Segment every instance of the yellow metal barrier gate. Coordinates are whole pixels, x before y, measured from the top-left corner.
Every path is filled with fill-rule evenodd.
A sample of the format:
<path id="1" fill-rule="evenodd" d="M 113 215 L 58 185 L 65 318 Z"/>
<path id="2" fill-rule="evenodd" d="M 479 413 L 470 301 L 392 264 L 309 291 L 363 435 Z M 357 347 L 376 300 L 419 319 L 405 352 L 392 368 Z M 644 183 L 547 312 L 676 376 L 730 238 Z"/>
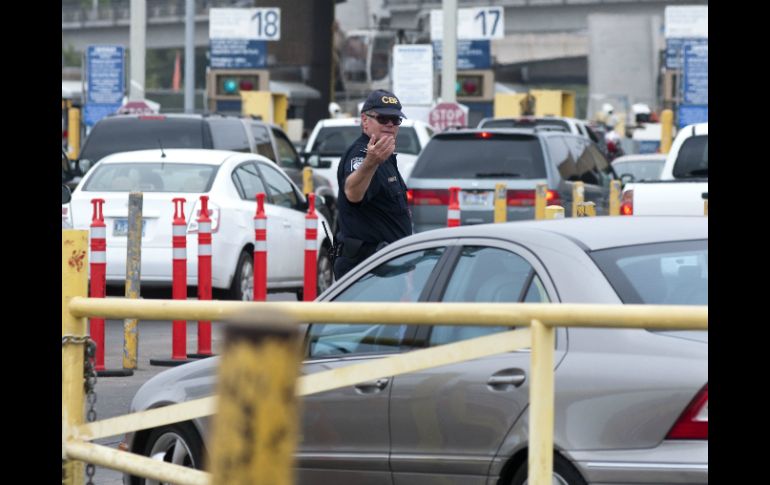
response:
<path id="1" fill-rule="evenodd" d="M 83 484 L 82 461 L 157 480 L 194 485 L 214 483 L 209 473 L 160 462 L 141 456 L 90 443 L 92 440 L 215 414 L 217 400 L 216 396 L 89 423 L 83 421 L 83 347 L 87 317 L 171 320 L 251 321 L 254 326 L 266 323 L 259 315 L 284 315 L 297 322 L 474 325 L 500 325 L 529 327 L 417 351 L 300 377 L 296 384 L 296 396 L 304 396 L 383 377 L 396 375 L 514 350 L 531 346 L 531 369 L 529 443 L 529 484 L 550 485 L 553 459 L 553 416 L 554 394 L 553 356 L 555 326 L 667 329 L 708 329 L 708 306 L 563 304 L 490 303 L 389 303 L 245 302 L 95 299 L 85 298 L 87 273 L 86 248 L 86 231 L 62 230 L 62 332 L 62 458 L 66 483 Z"/>

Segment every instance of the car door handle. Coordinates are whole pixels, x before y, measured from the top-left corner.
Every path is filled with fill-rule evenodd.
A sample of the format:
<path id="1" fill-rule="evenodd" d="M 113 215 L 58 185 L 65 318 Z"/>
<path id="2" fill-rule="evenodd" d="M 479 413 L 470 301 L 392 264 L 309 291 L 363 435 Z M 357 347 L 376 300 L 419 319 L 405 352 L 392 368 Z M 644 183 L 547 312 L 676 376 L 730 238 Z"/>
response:
<path id="1" fill-rule="evenodd" d="M 500 391 L 509 390 L 514 387 L 518 387 L 524 383 L 526 379 L 526 373 L 521 369 L 505 369 L 494 374 L 488 379 L 487 384 L 491 389 Z"/>
<path id="2" fill-rule="evenodd" d="M 354 386 L 358 392 L 364 394 L 378 392 L 382 390 L 387 386 L 389 382 L 389 378 L 382 378 L 374 380 L 362 382 Z"/>

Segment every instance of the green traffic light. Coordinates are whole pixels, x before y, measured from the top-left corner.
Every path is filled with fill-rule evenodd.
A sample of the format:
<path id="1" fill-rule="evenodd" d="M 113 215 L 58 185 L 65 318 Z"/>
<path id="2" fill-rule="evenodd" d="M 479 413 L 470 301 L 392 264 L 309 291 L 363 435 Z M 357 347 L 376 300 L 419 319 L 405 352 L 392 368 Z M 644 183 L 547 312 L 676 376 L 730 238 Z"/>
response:
<path id="1" fill-rule="evenodd" d="M 225 93 L 230 94 L 236 93 L 237 91 L 238 84 L 235 79 L 226 79 L 223 83 L 223 89 Z"/>

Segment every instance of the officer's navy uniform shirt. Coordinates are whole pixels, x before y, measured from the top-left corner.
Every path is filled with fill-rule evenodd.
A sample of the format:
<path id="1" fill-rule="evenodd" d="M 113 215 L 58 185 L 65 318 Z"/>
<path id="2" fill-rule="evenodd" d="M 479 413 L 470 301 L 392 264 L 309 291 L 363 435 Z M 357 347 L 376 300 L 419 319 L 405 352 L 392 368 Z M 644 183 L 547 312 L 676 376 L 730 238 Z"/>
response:
<path id="1" fill-rule="evenodd" d="M 378 167 L 362 200 L 356 204 L 347 199 L 344 188 L 346 179 L 366 157 L 367 147 L 370 139 L 368 135 L 362 134 L 341 157 L 337 175 L 339 190 L 338 198 L 339 226 L 342 237 L 350 237 L 376 244 L 383 241 L 391 243 L 412 233 L 412 225 L 406 199 L 406 185 L 398 171 L 395 153 Z"/>

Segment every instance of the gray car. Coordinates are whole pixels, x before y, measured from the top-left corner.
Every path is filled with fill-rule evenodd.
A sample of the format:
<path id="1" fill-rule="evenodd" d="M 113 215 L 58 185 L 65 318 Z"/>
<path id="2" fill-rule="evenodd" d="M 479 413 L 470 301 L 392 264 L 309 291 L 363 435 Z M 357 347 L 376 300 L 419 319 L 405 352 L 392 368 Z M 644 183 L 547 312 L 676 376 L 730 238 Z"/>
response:
<path id="1" fill-rule="evenodd" d="M 320 296 L 321 301 L 521 302 L 708 305 L 708 220 L 703 217 L 598 217 L 483 225 L 437 230 L 404 238 L 371 256 Z M 526 349 L 347 387 L 309 396 L 302 401 L 301 440 L 297 454 L 298 484 L 521 485 L 526 481 L 530 352 Z M 596 328 L 560 328 L 556 331 L 554 461 L 554 483 L 576 485 L 591 483 L 708 483 L 708 332 Z M 319 372 L 411 350 L 444 344 L 500 331 L 509 327 L 313 324 L 307 330 L 303 373 Z M 211 395 L 218 359 L 214 358 L 163 371 L 138 389 L 130 411 L 138 411 Z M 184 465 L 201 467 L 209 421 L 197 420 L 126 436 L 131 451 Z"/>
<path id="2" fill-rule="evenodd" d="M 459 202 L 461 213 L 461 225 L 494 222 L 494 190 L 497 183 L 506 184 L 507 221 L 534 219 L 535 187 L 540 183 L 547 184 L 547 204 L 563 205 L 570 214 L 574 181 L 584 182 L 584 201 L 596 203 L 597 215 L 606 214 L 608 210 L 609 185 L 615 174 L 604 156 L 593 142 L 584 137 L 560 131 L 534 129 L 491 129 L 461 130 L 434 135 L 419 156 L 407 182 L 409 199 L 415 233 L 446 226 L 450 186 L 460 187 Z"/>

